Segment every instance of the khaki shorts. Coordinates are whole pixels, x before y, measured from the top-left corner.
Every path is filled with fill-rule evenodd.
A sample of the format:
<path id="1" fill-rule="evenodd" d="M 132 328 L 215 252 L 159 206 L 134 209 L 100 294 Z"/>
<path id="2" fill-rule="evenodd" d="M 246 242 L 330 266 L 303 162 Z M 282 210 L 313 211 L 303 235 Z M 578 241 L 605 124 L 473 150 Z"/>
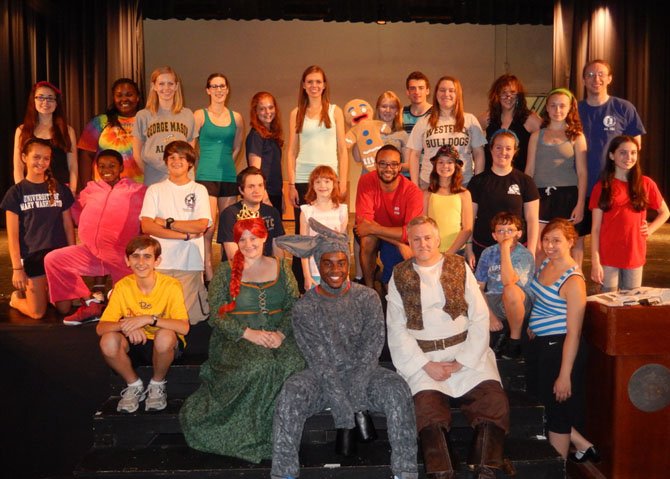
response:
<path id="1" fill-rule="evenodd" d="M 208 302 L 208 294 L 203 281 L 203 271 L 164 270 L 159 270 L 159 272 L 176 279 L 180 282 L 182 286 L 185 303 L 189 318 L 189 323 L 193 325 L 197 324 L 209 318 L 210 308 Z"/>

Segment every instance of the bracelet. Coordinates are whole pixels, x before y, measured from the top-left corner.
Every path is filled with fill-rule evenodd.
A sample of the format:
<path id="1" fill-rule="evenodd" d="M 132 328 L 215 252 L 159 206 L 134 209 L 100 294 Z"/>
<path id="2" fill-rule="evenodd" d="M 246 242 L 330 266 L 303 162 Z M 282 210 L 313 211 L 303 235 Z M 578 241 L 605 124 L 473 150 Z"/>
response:
<path id="1" fill-rule="evenodd" d="M 183 241 L 189 241 L 190 239 L 190 233 L 186 232 L 185 235 L 186 233 L 186 239 L 185 237 Z"/>
<path id="2" fill-rule="evenodd" d="M 289 186 L 295 186 L 295 183 L 288 183 Z"/>
<path id="3" fill-rule="evenodd" d="M 471 241 L 466 241 L 465 245 L 466 244 L 473 244 L 473 242 Z"/>
<path id="4" fill-rule="evenodd" d="M 12 268 L 13 271 L 19 271 L 25 269 L 22 267 L 18 268 Z"/>
<path id="5" fill-rule="evenodd" d="M 151 326 L 156 327 L 158 319 L 159 319 L 156 315 L 152 315 L 151 317 L 153 321 L 152 320 Z"/>

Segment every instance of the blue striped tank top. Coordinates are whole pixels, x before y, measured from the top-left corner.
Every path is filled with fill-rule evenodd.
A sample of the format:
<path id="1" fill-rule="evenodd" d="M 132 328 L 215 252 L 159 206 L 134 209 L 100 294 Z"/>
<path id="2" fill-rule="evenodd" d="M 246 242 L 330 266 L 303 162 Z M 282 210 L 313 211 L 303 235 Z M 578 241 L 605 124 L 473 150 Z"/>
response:
<path id="1" fill-rule="evenodd" d="M 548 286 L 543 285 L 538 279 L 540 273 L 549 261 L 547 258 L 542 264 L 537 274 L 533 279 L 531 283 L 530 288 L 534 296 L 534 302 L 529 322 L 529 326 L 534 333 L 538 336 L 558 335 L 567 333 L 567 301 L 559 296 L 560 289 L 564 283 L 570 276 L 577 275 L 583 277 L 582 273 L 577 270 L 578 266 L 576 265 L 565 271 L 555 282 Z"/>

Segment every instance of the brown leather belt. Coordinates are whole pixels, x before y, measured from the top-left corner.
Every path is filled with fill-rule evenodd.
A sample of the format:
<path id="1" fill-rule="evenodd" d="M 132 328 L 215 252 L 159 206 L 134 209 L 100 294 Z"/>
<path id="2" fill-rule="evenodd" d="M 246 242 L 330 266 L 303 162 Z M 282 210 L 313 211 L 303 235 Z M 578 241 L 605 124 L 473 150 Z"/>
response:
<path id="1" fill-rule="evenodd" d="M 431 340 L 416 340 L 419 346 L 423 352 L 429 352 L 441 350 L 446 349 L 450 347 L 461 343 L 465 341 L 467 337 L 467 330 L 456 335 L 446 338 Z"/>

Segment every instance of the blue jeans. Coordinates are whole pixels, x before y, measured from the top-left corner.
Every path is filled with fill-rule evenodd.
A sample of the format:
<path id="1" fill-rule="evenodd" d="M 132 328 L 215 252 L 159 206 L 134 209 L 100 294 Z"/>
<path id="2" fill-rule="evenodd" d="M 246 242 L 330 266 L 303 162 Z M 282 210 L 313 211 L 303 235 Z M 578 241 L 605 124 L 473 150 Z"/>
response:
<path id="1" fill-rule="evenodd" d="M 602 290 L 604 292 L 610 292 L 620 290 L 627 290 L 636 288 L 641 286 L 642 280 L 643 267 L 641 266 L 637 268 L 629 269 L 625 269 L 608 266 L 603 266 L 603 273 L 604 271 Z"/>

